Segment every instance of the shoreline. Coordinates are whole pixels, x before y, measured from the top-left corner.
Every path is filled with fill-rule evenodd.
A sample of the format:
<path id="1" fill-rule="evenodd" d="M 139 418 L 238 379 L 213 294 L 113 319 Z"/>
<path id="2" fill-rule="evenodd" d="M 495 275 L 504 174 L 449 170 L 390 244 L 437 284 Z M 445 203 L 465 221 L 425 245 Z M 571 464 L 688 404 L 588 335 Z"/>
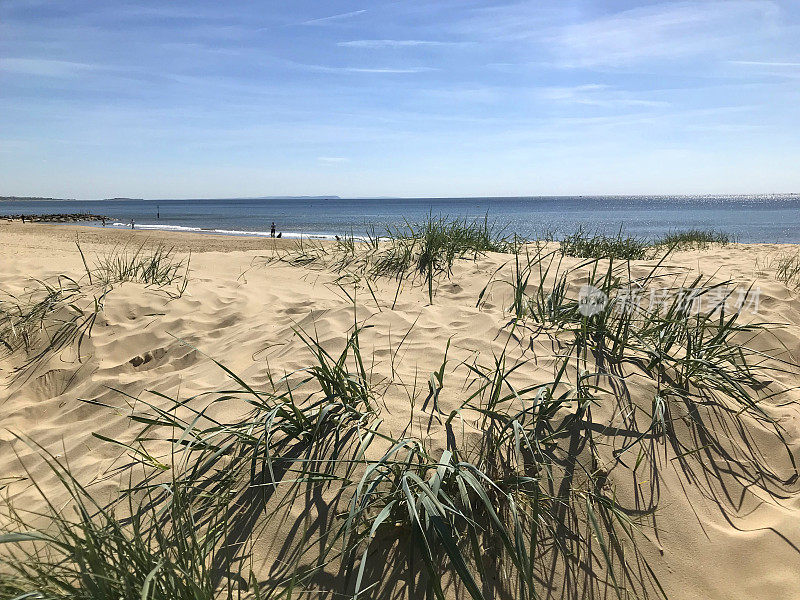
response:
<path id="1" fill-rule="evenodd" d="M 298 237 L 271 238 L 267 235 L 247 234 L 236 234 L 196 229 L 157 229 L 138 226 L 134 229 L 120 227 L 65 223 L 28 223 L 0 221 L 0 238 L 13 256 L 15 249 L 22 247 L 51 248 L 55 250 L 75 250 L 76 238 L 82 246 L 90 248 L 116 247 L 125 244 L 151 246 L 166 245 L 178 252 L 204 253 L 209 252 L 242 252 L 291 247 L 302 238 Z M 794 251 L 800 248 L 800 243 L 774 242 L 732 242 L 727 246 L 745 249 L 776 251 Z M 335 239 L 303 234 L 302 239 L 316 243 L 333 243 Z"/>
<path id="2" fill-rule="evenodd" d="M 181 231 L 146 229 L 129 229 L 72 224 L 0 222 L 0 239 L 9 254 L 14 255 L 21 248 L 49 248 L 55 251 L 66 250 L 76 250 L 76 239 L 84 247 L 92 248 L 113 247 L 127 244 L 148 246 L 165 245 L 173 248 L 178 252 L 204 253 L 209 252 L 229 252 L 265 250 L 290 246 L 299 240 L 295 238 L 278 238 L 230 235 L 198 231 Z M 327 240 L 314 240 L 322 243 Z"/>
<path id="3" fill-rule="evenodd" d="M 135 223 L 135 228 L 146 231 L 154 231 L 196 233 L 212 235 L 222 235 L 236 237 L 263 238 L 273 239 L 269 231 L 230 230 L 222 229 L 151 223 Z M 314 233 L 279 231 L 277 239 L 282 239 L 332 241 L 341 236 L 334 233 Z M 130 230 L 130 224 L 118 221 L 114 221 L 104 226 L 108 229 Z M 90 227 L 102 227 L 102 226 L 85 223 L 80 224 Z M 358 239 L 365 239 L 361 236 L 354 236 Z"/>

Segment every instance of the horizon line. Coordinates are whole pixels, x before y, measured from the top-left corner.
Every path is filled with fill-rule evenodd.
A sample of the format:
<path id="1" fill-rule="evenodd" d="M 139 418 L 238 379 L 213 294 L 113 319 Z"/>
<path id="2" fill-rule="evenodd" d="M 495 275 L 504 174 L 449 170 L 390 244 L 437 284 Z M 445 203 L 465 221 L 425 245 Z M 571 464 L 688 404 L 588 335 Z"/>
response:
<path id="1" fill-rule="evenodd" d="M 331 200 L 412 200 L 498 199 L 543 198 L 573 198 L 672 197 L 680 198 L 725 196 L 732 197 L 759 196 L 800 196 L 800 190 L 789 192 L 735 192 L 671 193 L 666 192 L 650 193 L 593 193 L 571 194 L 534 194 L 512 195 L 472 195 L 466 196 L 416 195 L 410 196 L 390 195 L 343 196 L 332 194 L 249 196 L 219 196 L 197 197 L 193 196 L 177 197 L 146 197 L 138 198 L 123 196 L 96 198 L 78 198 L 26 195 L 0 195 L 0 203 L 18 201 L 70 201 L 81 202 L 128 201 L 132 202 L 141 201 L 236 200 L 299 200 L 308 199 Z"/>

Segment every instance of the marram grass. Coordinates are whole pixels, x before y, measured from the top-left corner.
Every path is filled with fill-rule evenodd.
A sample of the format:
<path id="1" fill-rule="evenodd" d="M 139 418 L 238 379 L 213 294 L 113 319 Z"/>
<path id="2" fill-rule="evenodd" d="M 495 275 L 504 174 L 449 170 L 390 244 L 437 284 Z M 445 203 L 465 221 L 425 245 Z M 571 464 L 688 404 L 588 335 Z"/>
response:
<path id="1" fill-rule="evenodd" d="M 49 504 L 33 528 L 31 516 L 7 502 L 0 552 L 0 593 L 12 598 L 166 598 L 451 597 L 455 589 L 462 598 L 663 597 L 664 592 L 640 549 L 649 542 L 639 531 L 640 523 L 615 495 L 600 449 L 614 442 L 595 419 L 595 410 L 611 401 L 628 419 L 631 434 L 613 449 L 615 460 L 657 479 L 660 447 L 671 447 L 686 469 L 696 456 L 699 468 L 722 454 L 725 441 L 701 416 L 701 410 L 734 418 L 746 413 L 781 431 L 761 409 L 759 390 L 781 363 L 749 346 L 747 339 L 767 332 L 770 324 L 746 322 L 741 310 L 693 314 L 684 302 L 668 302 L 656 309 L 617 310 L 616 300 L 632 288 L 645 290 L 663 280 L 659 261 L 642 277 L 631 277 L 630 259 L 589 258 L 566 269 L 561 249 L 536 251 L 511 243 L 514 256 L 481 293 L 479 306 L 493 284 L 512 289 L 508 343 L 499 353 L 452 366 L 446 345 L 441 366 L 430 374 L 428 412 L 441 437 L 391 433 L 382 419 L 383 401 L 372 368 L 361 354 L 362 326 L 355 326 L 335 353 L 303 329 L 296 332 L 309 351 L 307 367 L 269 379 L 266 389 L 255 388 L 220 362 L 232 386 L 179 401 L 155 391 L 136 398 L 139 408 L 131 417 L 142 429 L 130 443 L 99 438 L 124 447 L 137 477 L 115 502 L 101 506 L 70 474 L 69 464 L 41 451 L 71 500 L 69 510 Z M 321 267 L 391 277 L 419 276 L 433 298 L 429 274 L 446 277 L 454 260 L 492 250 L 468 235 L 469 243 L 437 240 L 450 226 L 446 223 L 399 236 L 392 242 L 341 240 L 335 249 L 309 245 L 279 258 L 303 268 Z M 551 380 L 532 384 L 521 376 L 534 362 L 509 351 L 524 332 L 545 333 L 560 342 Z M 611 300 L 604 309 L 590 316 L 583 315 L 570 280 L 579 271 Z M 284 533 L 282 558 L 269 570 L 254 563 L 253 539 L 266 530 Z M 649 407 L 635 406 L 620 375 L 625 366 L 636 368 L 656 392 Z M 466 373 L 460 404 L 443 413 L 438 394 L 450 383 L 448 367 Z M 755 453 L 739 475 L 754 484 L 775 476 Z M 65 285 L 31 320 L 44 318 L 74 288 Z M 709 295 L 724 284 L 702 278 L 682 283 Z M 116 280 L 139 258 L 102 270 Z M 220 406 L 231 407 L 240 418 L 220 421 Z M 687 438 L 678 434 L 679 426 L 694 433 Z M 296 506 L 308 507 L 300 517 L 291 510 Z M 634 417 L 649 408 L 645 420 Z"/>
<path id="2" fill-rule="evenodd" d="M 24 358 L 17 367 L 17 371 L 23 371 L 73 345 L 80 362 L 84 343 L 89 338 L 99 315 L 103 312 L 106 297 L 113 288 L 126 282 L 140 283 L 165 294 L 172 299 L 179 298 L 186 291 L 189 281 L 189 258 L 179 258 L 173 250 L 160 245 L 147 249 L 142 245 L 134 249 L 116 247 L 109 252 L 97 256 L 90 262 L 78 243 L 78 249 L 85 269 L 83 277 L 77 278 L 61 275 L 44 280 L 32 279 L 20 295 L 5 294 L 0 297 L 0 357 L 22 352 Z"/>

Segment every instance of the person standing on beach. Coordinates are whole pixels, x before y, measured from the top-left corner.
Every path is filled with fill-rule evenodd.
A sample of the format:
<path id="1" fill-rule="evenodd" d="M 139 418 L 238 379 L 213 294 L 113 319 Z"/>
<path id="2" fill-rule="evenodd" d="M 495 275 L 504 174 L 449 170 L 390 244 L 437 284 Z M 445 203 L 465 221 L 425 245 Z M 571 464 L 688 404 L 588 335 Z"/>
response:
<path id="1" fill-rule="evenodd" d="M 275 236 L 276 231 L 276 227 L 274 222 L 272 222 L 270 234 L 270 236 L 274 238 Z"/>
<path id="2" fill-rule="evenodd" d="M 134 219 L 131 219 L 131 229 L 134 229 Z"/>

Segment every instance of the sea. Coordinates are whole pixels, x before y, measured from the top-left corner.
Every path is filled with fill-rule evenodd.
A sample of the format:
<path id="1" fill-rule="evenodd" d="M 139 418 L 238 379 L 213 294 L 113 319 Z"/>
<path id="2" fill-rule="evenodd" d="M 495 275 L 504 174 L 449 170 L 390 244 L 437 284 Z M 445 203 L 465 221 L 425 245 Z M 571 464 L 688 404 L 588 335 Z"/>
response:
<path id="1" fill-rule="evenodd" d="M 800 194 L 771 195 L 625 196 L 558 196 L 443 198 L 365 198 L 195 199 L 7 201 L 0 202 L 0 214 L 91 213 L 109 216 L 108 227 L 126 228 L 133 219 L 136 229 L 197 232 L 249 236 L 268 236 L 272 222 L 284 238 L 331 238 L 344 235 L 364 236 L 370 233 L 381 235 L 388 229 L 423 222 L 430 216 L 454 219 L 487 220 L 500 232 L 525 238 L 558 237 L 574 233 L 579 226 L 589 233 L 615 235 L 621 231 L 625 235 L 642 239 L 654 239 L 668 233 L 694 228 L 724 232 L 741 242 L 800 243 Z"/>

